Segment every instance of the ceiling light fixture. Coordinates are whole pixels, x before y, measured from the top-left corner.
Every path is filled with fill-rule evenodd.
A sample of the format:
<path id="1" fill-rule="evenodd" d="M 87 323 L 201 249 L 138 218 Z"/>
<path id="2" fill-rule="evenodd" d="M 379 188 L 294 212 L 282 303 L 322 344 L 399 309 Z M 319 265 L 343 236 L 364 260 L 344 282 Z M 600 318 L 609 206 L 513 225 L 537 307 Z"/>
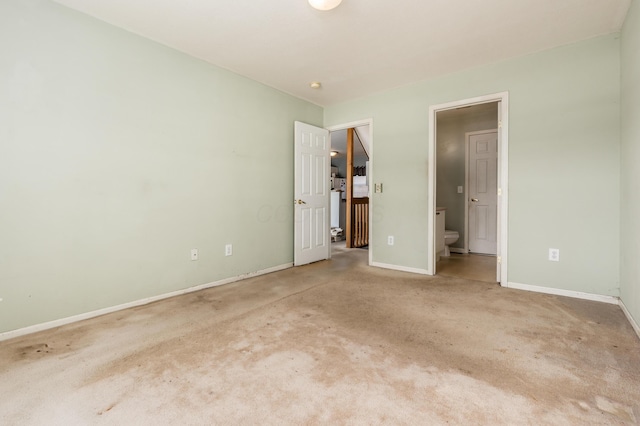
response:
<path id="1" fill-rule="evenodd" d="M 340 4 L 342 0 L 308 0 L 309 4 L 314 8 L 318 10 L 325 11 L 327 11 L 335 8 Z"/>
<path id="2" fill-rule="evenodd" d="M 313 81 L 315 82 L 312 82 L 308 85 L 313 89 L 319 89 L 321 87 L 321 83 L 317 81 Z"/>

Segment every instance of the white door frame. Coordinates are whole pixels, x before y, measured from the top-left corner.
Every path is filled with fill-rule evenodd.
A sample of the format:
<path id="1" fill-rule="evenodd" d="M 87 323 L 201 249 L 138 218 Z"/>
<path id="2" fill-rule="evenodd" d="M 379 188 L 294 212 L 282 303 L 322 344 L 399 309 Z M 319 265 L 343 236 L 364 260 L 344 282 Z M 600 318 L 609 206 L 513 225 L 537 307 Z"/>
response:
<path id="1" fill-rule="evenodd" d="M 509 92 L 508 91 L 429 106 L 429 134 L 428 157 L 428 226 L 429 232 L 428 239 L 430 251 L 428 256 L 427 273 L 434 276 L 436 271 L 435 232 L 436 164 L 436 116 L 438 112 L 462 107 L 493 102 L 501 102 L 498 114 L 499 119 L 498 130 L 498 194 L 497 259 L 499 263 L 497 270 L 499 274 L 498 280 L 501 286 L 507 286 L 508 280 L 508 263 L 507 259 L 508 249 L 508 157 Z"/>
<path id="2" fill-rule="evenodd" d="M 369 215 L 368 219 L 369 223 L 369 234 L 368 239 L 369 243 L 368 250 L 368 265 L 373 264 L 373 246 L 372 242 L 373 216 L 373 209 L 372 188 L 374 186 L 373 182 L 374 164 L 374 152 L 373 119 L 369 118 L 352 122 L 326 127 L 329 132 L 330 147 L 331 145 L 331 133 L 335 131 L 345 130 L 350 128 L 354 128 L 367 125 L 369 126 L 369 159 L 368 178 L 369 186 L 368 190 L 369 202 Z"/>

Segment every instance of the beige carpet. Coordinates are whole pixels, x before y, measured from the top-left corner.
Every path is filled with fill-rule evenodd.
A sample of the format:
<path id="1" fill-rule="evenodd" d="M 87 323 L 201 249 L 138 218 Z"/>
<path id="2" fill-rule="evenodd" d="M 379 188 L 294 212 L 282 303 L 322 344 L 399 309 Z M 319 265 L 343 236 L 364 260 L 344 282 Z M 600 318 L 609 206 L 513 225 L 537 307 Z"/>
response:
<path id="1" fill-rule="evenodd" d="M 338 254 L 332 260 L 203 291 L 9 341 L 0 342 L 0 424 L 20 425 L 41 424 L 550 424 L 636 424 L 640 419 L 640 342 L 618 306 L 499 288 L 494 284 L 443 277 L 427 277 L 366 267 L 367 251 L 355 249 Z"/>

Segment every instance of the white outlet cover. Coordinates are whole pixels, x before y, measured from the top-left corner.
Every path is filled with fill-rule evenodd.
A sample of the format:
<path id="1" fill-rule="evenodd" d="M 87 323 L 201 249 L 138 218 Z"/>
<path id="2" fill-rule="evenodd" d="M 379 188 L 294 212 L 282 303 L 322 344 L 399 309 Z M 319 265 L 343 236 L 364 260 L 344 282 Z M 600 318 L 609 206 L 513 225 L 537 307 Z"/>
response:
<path id="1" fill-rule="evenodd" d="M 388 245 L 393 246 L 394 244 L 394 237 L 392 236 L 388 236 Z"/>
<path id="2" fill-rule="evenodd" d="M 199 257 L 198 250 L 199 249 L 191 249 L 191 260 L 194 261 L 198 260 L 198 255 Z"/>
<path id="3" fill-rule="evenodd" d="M 549 251 L 549 260 L 552 261 L 559 261 L 559 249 L 554 248 L 550 248 Z"/>

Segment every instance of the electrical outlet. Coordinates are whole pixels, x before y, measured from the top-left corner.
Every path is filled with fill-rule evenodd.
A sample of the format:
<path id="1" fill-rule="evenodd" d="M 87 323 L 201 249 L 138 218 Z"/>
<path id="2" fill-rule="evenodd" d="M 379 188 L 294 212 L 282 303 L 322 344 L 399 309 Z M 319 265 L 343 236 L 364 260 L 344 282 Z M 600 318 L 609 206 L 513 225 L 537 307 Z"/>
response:
<path id="1" fill-rule="evenodd" d="M 554 248 L 550 248 L 549 251 L 549 261 L 554 261 L 558 262 L 559 260 L 559 249 Z"/>
<path id="2" fill-rule="evenodd" d="M 388 244 L 389 246 L 393 246 L 394 244 L 394 236 L 388 236 Z"/>
<path id="3" fill-rule="evenodd" d="M 382 193 L 383 191 L 382 187 L 383 189 L 382 183 L 375 183 L 374 185 L 374 189 L 375 193 Z"/>
<path id="4" fill-rule="evenodd" d="M 225 246 L 225 256 L 230 256 L 234 253 L 233 252 L 232 244 L 228 244 L 226 245 Z"/>
<path id="5" fill-rule="evenodd" d="M 191 249 L 191 260 L 193 261 L 197 261 L 199 256 L 198 249 Z"/>

